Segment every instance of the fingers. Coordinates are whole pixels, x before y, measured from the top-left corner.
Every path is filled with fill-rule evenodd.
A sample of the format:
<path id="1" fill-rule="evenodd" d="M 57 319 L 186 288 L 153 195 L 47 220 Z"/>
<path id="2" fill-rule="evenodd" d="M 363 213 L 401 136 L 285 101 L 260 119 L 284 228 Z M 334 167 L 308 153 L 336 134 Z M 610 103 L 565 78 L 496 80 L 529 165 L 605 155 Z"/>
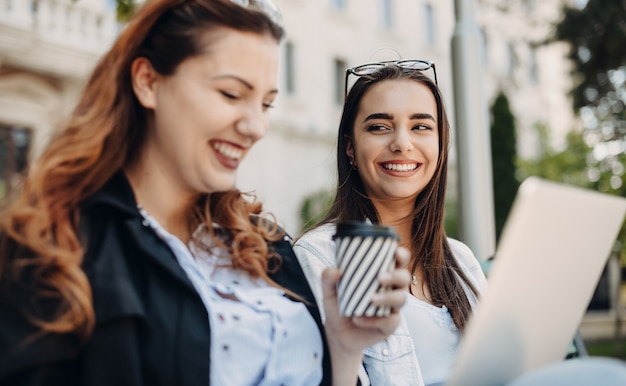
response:
<path id="1" fill-rule="evenodd" d="M 404 305 L 406 301 L 406 291 L 402 290 L 393 290 L 375 294 L 371 299 L 372 304 L 379 306 L 387 306 L 391 307 L 392 313 L 397 313 Z"/>
<path id="2" fill-rule="evenodd" d="M 322 286 L 324 294 L 324 298 L 327 295 L 332 296 L 336 296 L 336 288 L 338 280 L 339 280 L 340 274 L 339 270 L 335 268 L 326 268 L 322 273 Z"/>
<path id="3" fill-rule="evenodd" d="M 338 309 L 337 290 L 337 283 L 340 276 L 340 272 L 335 268 L 326 268 L 322 273 L 321 282 L 322 280 L 322 285 L 323 301 L 325 312 L 328 318 L 329 312 L 332 313 L 332 310 Z"/>

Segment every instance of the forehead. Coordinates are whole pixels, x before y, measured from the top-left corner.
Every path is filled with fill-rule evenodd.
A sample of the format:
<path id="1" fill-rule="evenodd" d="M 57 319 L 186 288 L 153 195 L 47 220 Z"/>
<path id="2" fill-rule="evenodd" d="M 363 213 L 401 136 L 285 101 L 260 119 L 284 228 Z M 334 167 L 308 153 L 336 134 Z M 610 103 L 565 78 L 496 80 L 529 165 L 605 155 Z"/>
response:
<path id="1" fill-rule="evenodd" d="M 359 108 L 359 113 L 378 111 L 378 112 L 409 111 L 412 113 L 428 113 L 436 117 L 437 107 L 435 98 L 429 87 L 422 83 L 409 79 L 401 78 L 399 79 L 391 79 L 382 81 L 375 84 L 366 91 L 361 100 Z"/>
<path id="2" fill-rule="evenodd" d="M 231 28 L 223 27 L 217 27 L 205 32 L 200 39 L 201 50 L 202 56 L 211 60 L 218 69 L 229 70 L 240 68 L 245 68 L 247 69 L 254 68 L 259 72 L 268 71 L 274 72 L 278 67 L 279 61 L 279 42 L 272 36 L 268 33 L 260 33 L 236 30 Z"/>

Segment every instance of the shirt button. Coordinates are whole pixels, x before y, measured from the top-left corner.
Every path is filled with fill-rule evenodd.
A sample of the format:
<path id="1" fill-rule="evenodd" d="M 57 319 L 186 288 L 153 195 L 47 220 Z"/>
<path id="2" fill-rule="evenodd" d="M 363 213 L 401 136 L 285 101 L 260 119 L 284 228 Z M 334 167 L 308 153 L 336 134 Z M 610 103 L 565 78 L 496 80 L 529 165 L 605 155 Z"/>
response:
<path id="1" fill-rule="evenodd" d="M 383 348 L 385 349 L 382 349 L 382 355 L 385 356 L 389 355 L 389 350 L 387 348 Z"/>
<path id="2" fill-rule="evenodd" d="M 146 227 L 147 227 L 149 226 L 149 222 L 148 221 L 144 219 L 142 222 L 142 225 Z"/>

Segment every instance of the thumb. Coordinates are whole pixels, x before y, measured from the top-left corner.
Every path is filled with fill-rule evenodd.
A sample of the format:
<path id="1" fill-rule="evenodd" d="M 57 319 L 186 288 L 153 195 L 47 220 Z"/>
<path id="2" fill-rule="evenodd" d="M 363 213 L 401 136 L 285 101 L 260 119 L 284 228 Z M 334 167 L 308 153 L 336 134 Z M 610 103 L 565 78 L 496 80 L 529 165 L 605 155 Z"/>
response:
<path id="1" fill-rule="evenodd" d="M 339 269 L 333 268 L 326 268 L 322 273 L 322 283 L 324 298 L 333 297 L 337 297 L 337 285 L 340 275 Z"/>

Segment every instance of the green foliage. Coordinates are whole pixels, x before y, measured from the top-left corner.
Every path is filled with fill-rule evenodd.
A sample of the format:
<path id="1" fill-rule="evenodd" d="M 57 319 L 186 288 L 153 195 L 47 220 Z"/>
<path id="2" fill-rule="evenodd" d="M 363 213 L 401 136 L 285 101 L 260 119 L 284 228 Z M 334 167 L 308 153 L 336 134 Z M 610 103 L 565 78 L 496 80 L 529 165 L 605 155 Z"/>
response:
<path id="1" fill-rule="evenodd" d="M 626 10 L 626 6 L 623 0 L 589 0 L 583 9 L 573 8 L 567 6 L 564 10 L 564 17 L 556 29 L 556 40 L 569 42 L 572 48 L 569 55 L 574 65 L 574 74 L 579 81 L 574 90 L 574 105 L 576 109 L 587 105 L 600 103 L 600 99 L 616 89 L 609 78 L 609 73 L 625 65 L 626 61 Z M 593 99 L 585 95 L 588 89 L 596 90 L 598 97 Z"/>
<path id="2" fill-rule="evenodd" d="M 326 190 L 320 190 L 305 197 L 300 208 L 300 212 L 301 230 L 305 230 L 318 223 L 328 212 L 334 198 L 333 193 Z"/>
<path id="3" fill-rule="evenodd" d="M 445 231 L 447 236 L 454 238 L 459 238 L 459 232 L 458 215 L 457 202 L 454 198 L 447 197 L 445 202 L 444 213 L 444 225 Z"/>
<path id="4" fill-rule="evenodd" d="M 504 224 L 510 210 L 518 188 L 519 183 L 516 177 L 516 160 L 517 156 L 516 143 L 516 134 L 515 119 L 510 109 L 508 98 L 501 91 L 496 98 L 491 108 L 492 122 L 490 130 L 493 179 L 494 207 L 495 217 L 496 238 L 499 239 Z"/>
<path id="5" fill-rule="evenodd" d="M 602 169 L 603 163 L 590 156 L 592 148 L 584 142 L 584 134 L 578 131 L 570 131 L 566 137 L 566 146 L 564 150 L 557 151 L 547 144 L 547 129 L 543 126 L 538 126 L 539 134 L 542 139 L 541 146 L 543 150 L 543 156 L 535 160 L 520 160 L 518 174 L 521 181 L 529 176 L 535 176 L 558 182 L 565 183 L 610 194 L 620 195 L 626 198 L 626 184 L 624 173 L 620 176 L 622 183 L 618 189 L 615 183 L 611 186 L 611 180 L 616 178 L 611 170 Z M 621 243 L 621 257 L 622 265 L 626 267 L 626 222 L 625 222 L 618 237 Z M 626 155 L 621 154 L 620 158 L 622 165 L 626 164 Z"/>
<path id="6" fill-rule="evenodd" d="M 571 47 L 569 57 L 572 61 L 575 84 L 572 90 L 574 109 L 580 112 L 585 126 L 584 140 L 590 148 L 587 165 L 592 187 L 604 192 L 626 196 L 624 147 L 626 146 L 626 49 L 626 3 L 622 0 L 589 0 L 583 9 L 565 7 L 564 17 L 556 29 L 555 39 L 569 43 Z"/>
<path id="7" fill-rule="evenodd" d="M 566 183 L 587 188 L 592 188 L 592 185 L 587 176 L 587 155 L 590 150 L 589 146 L 584 143 L 583 138 L 580 132 L 572 131 L 567 134 L 566 139 L 566 148 L 562 151 L 556 151 L 548 144 L 547 133 L 547 128 L 538 124 L 537 128 L 540 134 L 543 156 L 535 160 L 519 160 L 519 175 L 520 179 L 524 179 L 529 176 L 536 176 L 553 181 Z"/>
<path id="8" fill-rule="evenodd" d="M 123 22 L 128 22 L 132 17 L 136 9 L 137 3 L 136 5 L 136 0 L 116 0 L 117 5 L 116 8 L 116 14 L 118 21 Z M 75 3 L 81 0 L 70 0 Z"/>
<path id="9" fill-rule="evenodd" d="M 626 48 L 626 3 L 622 0 L 589 0 L 582 9 L 565 5 L 563 19 L 556 25 L 554 40 L 568 42 L 571 48 L 569 55 L 573 65 L 573 75 L 575 82 L 572 92 L 574 110 L 580 112 L 585 128 L 582 133 L 572 133 L 568 138 L 568 149 L 560 153 L 548 154 L 543 161 L 544 173 L 550 178 L 588 187 L 603 192 L 626 197 L 626 157 L 624 150 L 626 143 Z M 623 226 L 619 237 L 622 242 L 622 263 L 626 266 L 626 230 Z M 559 167 L 563 175 L 560 179 L 557 175 Z"/>
<path id="10" fill-rule="evenodd" d="M 134 13 L 136 6 L 135 0 L 117 0 L 117 6 L 116 11 L 117 13 L 117 17 L 119 21 L 125 22 L 129 21 L 132 17 Z"/>

